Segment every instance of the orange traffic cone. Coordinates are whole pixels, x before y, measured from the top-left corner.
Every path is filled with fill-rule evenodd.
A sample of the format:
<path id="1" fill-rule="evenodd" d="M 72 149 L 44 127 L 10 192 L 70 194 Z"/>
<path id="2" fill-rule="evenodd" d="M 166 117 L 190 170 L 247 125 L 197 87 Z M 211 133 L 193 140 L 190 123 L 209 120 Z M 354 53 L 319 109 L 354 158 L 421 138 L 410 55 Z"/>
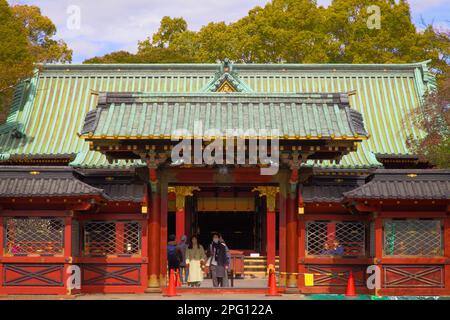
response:
<path id="1" fill-rule="evenodd" d="M 355 285 L 353 274 L 352 270 L 351 272 L 350 270 L 345 296 L 350 297 L 354 297 L 358 294 L 356 294 Z"/>
<path id="2" fill-rule="evenodd" d="M 269 272 L 268 287 L 268 291 L 266 295 L 267 296 L 282 296 L 278 292 L 276 284 L 276 277 L 274 268 L 270 268 L 269 266 Z"/>
<path id="3" fill-rule="evenodd" d="M 169 284 L 167 292 L 164 296 L 169 297 L 171 297 L 178 296 L 176 292 L 176 277 L 173 269 L 170 270 L 169 280 Z"/>

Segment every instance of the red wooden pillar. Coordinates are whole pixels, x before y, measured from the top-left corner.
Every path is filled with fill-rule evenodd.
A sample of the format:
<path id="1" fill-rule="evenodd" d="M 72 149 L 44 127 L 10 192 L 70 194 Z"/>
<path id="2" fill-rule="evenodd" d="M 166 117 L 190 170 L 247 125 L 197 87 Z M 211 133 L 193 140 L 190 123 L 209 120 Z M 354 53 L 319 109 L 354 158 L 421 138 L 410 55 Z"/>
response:
<path id="1" fill-rule="evenodd" d="M 379 213 L 374 213 L 375 237 L 375 256 L 374 261 L 376 265 L 380 268 L 381 274 L 380 276 L 381 280 L 381 288 L 383 285 L 383 272 L 381 262 L 382 257 L 383 253 L 383 221 L 381 217 L 380 218 Z M 379 290 L 375 288 L 375 295 L 379 295 Z"/>
<path id="2" fill-rule="evenodd" d="M 168 187 L 167 182 L 165 177 L 162 177 L 161 181 L 160 190 L 160 286 L 164 287 L 168 284 L 167 277 L 167 248 L 168 230 L 167 226 L 168 218 Z"/>
<path id="3" fill-rule="evenodd" d="M 450 218 L 448 215 L 444 220 L 444 255 L 446 258 L 446 260 L 450 260 Z M 445 268 L 444 272 L 445 278 L 444 283 L 447 294 L 449 294 L 450 292 L 450 264 L 446 264 L 444 268 Z"/>
<path id="4" fill-rule="evenodd" d="M 266 246 L 267 266 L 271 265 L 275 266 L 276 244 L 276 199 L 279 192 L 279 187 L 269 186 L 260 186 L 252 190 L 259 192 L 259 197 L 266 197 Z"/>
<path id="5" fill-rule="evenodd" d="M 0 257 L 2 257 L 4 253 L 5 244 L 4 243 L 4 237 L 5 239 L 4 232 L 4 219 L 1 215 L 0 218 Z M 0 212 L 1 214 L 1 210 L 0 208 Z M 0 259 L 0 263 L 1 265 L 1 261 Z"/>
<path id="6" fill-rule="evenodd" d="M 303 274 L 307 272 L 305 264 L 305 254 L 306 250 L 305 248 L 306 228 L 306 224 L 304 218 L 304 214 L 303 214 L 299 216 L 298 225 L 298 262 L 299 262 L 297 270 L 300 275 L 298 276 L 297 283 L 300 290 L 305 287 L 304 277 Z"/>
<path id="7" fill-rule="evenodd" d="M 149 234 L 148 229 L 148 225 L 147 220 L 144 220 L 140 221 L 142 232 L 142 237 L 141 252 L 143 259 L 142 258 L 143 263 L 141 267 L 141 273 L 142 271 L 140 285 L 142 290 L 145 290 L 147 288 L 148 276 L 148 264 L 149 258 L 147 257 L 148 253 L 148 236 Z M 146 209 L 147 207 L 148 202 L 144 202 Z M 142 210 L 145 211 L 145 209 Z"/>
<path id="8" fill-rule="evenodd" d="M 5 236 L 4 235 L 4 220 L 3 216 L 0 216 L 0 294 L 2 294 L 3 289 L 2 289 L 4 281 L 3 276 L 3 259 L 5 245 L 4 240 Z M 0 207 L 0 215 L 1 213 L 2 209 Z"/>
<path id="9" fill-rule="evenodd" d="M 327 235 L 328 245 L 332 245 L 335 239 L 336 227 L 336 223 L 334 222 L 332 222 L 327 224 Z"/>
<path id="10" fill-rule="evenodd" d="M 116 225 L 115 245 L 116 249 L 115 250 L 117 254 L 122 253 L 123 253 L 125 248 L 124 249 L 125 242 L 124 244 L 125 235 L 124 237 L 125 230 L 125 226 L 124 222 L 117 222 Z"/>
<path id="11" fill-rule="evenodd" d="M 266 246 L 267 258 L 267 263 L 268 267 L 271 263 L 274 267 L 275 265 L 276 247 L 276 213 L 274 209 L 271 209 L 267 208 L 267 220 L 266 224 L 267 224 L 266 228 L 267 236 Z"/>
<path id="12" fill-rule="evenodd" d="M 176 196 L 176 238 L 179 242 L 181 238 L 185 233 L 186 229 L 186 197 L 193 196 L 193 192 L 201 190 L 197 187 L 189 186 L 176 186 L 174 187 L 170 187 L 170 192 L 174 192 Z"/>
<path id="13" fill-rule="evenodd" d="M 286 228 L 287 234 L 287 282 L 286 284 L 287 288 L 297 288 L 297 276 L 298 256 L 297 258 L 298 250 L 297 221 L 297 209 L 296 192 L 288 192 L 287 203 L 287 217 L 286 215 L 287 224 Z"/>
<path id="14" fill-rule="evenodd" d="M 72 221 L 73 211 L 69 211 L 68 216 L 64 218 L 64 255 L 65 259 L 64 268 L 64 272 L 63 277 L 67 295 L 71 295 L 72 291 L 70 287 L 67 286 L 69 277 L 68 269 L 72 264 Z"/>
<path id="15" fill-rule="evenodd" d="M 161 228 L 160 205 L 160 201 L 159 186 L 156 177 L 156 169 L 150 167 L 150 183 L 151 187 L 150 189 L 151 195 L 150 210 L 148 220 L 148 279 L 148 285 L 147 292 L 160 291 L 160 284 L 159 280 L 160 272 L 160 258 Z"/>
<path id="16" fill-rule="evenodd" d="M 188 237 L 191 236 L 192 215 L 192 201 L 188 201 L 187 204 L 186 206 L 185 204 L 185 225 L 184 234 L 188 236 Z M 193 198 L 189 199 L 187 200 L 193 200 L 191 199 Z"/>
<path id="17" fill-rule="evenodd" d="M 178 243 L 180 241 L 182 236 L 185 234 L 186 216 L 185 208 L 184 207 L 182 208 L 177 208 L 176 213 L 176 239 Z"/>
<path id="18" fill-rule="evenodd" d="M 280 286 L 286 286 L 286 253 L 287 255 L 286 248 L 286 195 L 285 184 L 280 185 L 279 204 L 279 282 Z"/>

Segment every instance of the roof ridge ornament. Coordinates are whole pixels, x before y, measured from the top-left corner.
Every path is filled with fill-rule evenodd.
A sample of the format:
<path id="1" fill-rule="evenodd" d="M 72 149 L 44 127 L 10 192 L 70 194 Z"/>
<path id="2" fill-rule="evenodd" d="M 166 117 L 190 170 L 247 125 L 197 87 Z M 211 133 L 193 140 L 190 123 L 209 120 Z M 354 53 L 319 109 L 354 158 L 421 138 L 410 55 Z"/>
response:
<path id="1" fill-rule="evenodd" d="M 213 80 L 206 85 L 200 92 L 214 92 L 223 93 L 246 92 L 254 92 L 251 88 L 240 79 L 238 73 L 234 69 L 234 62 L 228 58 L 226 58 L 222 61 L 216 61 L 220 64 L 219 69 L 215 74 Z"/>
<path id="2" fill-rule="evenodd" d="M 226 58 L 221 62 L 221 73 L 232 73 L 233 71 L 233 63 L 230 59 Z"/>

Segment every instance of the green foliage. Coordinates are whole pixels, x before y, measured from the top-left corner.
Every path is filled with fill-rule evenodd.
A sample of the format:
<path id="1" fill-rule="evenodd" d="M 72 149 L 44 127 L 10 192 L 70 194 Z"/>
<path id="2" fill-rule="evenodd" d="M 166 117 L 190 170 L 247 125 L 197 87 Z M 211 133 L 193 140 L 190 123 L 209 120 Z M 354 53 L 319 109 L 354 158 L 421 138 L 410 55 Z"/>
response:
<path id="1" fill-rule="evenodd" d="M 450 76 L 446 74 L 437 91 L 429 93 L 425 98 L 424 103 L 413 111 L 409 118 L 412 119 L 412 123 L 422 130 L 424 133 L 423 137 L 417 138 L 409 137 L 408 141 L 408 145 L 412 153 L 416 154 L 440 168 L 450 168 Z"/>
<path id="2" fill-rule="evenodd" d="M 71 62 L 72 58 L 72 50 L 70 50 L 65 42 L 61 40 L 54 40 L 53 38 L 56 33 L 56 27 L 48 17 L 42 15 L 40 10 L 37 6 L 19 5 L 14 5 L 11 9 L 17 20 L 20 21 L 27 30 L 28 34 L 28 38 L 32 54 L 36 62 L 48 63 L 57 62 Z"/>
<path id="3" fill-rule="evenodd" d="M 0 39 L 3 39 L 0 43 L 0 124 L 6 117 L 7 110 L 1 107 L 7 105 L 15 85 L 22 79 L 30 75 L 33 69 L 33 61 L 27 37 L 26 31 L 22 24 L 15 18 L 6 0 L 0 0 Z"/>
<path id="4" fill-rule="evenodd" d="M 187 31 L 187 22 L 182 18 L 171 18 L 167 16 L 164 16 L 161 21 L 159 30 L 153 35 L 152 44 L 157 47 L 162 48 L 168 47 L 171 43 L 174 38 L 181 33 Z"/>
<path id="5" fill-rule="evenodd" d="M 96 57 L 86 60 L 85 63 L 102 64 L 100 63 L 107 64 L 116 63 L 114 62 L 119 61 L 122 63 L 137 63 L 138 61 L 136 55 L 130 53 L 125 51 L 118 51 L 108 54 L 107 54 L 102 57 Z"/>
<path id="6" fill-rule="evenodd" d="M 0 124 L 5 119 L 8 111 L 5 106 L 9 105 L 10 98 L 13 92 L 13 88 L 22 80 L 31 76 L 35 63 L 70 62 L 72 58 L 72 52 L 64 41 L 52 39 L 56 33 L 56 28 L 52 21 L 47 17 L 43 16 L 39 8 L 34 6 L 21 5 L 9 6 L 6 0 L 0 0 L 0 83 Z"/>

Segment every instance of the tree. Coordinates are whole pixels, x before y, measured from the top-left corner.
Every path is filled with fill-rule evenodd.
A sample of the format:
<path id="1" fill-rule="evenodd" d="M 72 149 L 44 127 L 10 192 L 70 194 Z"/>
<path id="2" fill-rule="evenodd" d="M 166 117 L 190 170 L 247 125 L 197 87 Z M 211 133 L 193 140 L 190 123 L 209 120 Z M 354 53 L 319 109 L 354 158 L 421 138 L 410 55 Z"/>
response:
<path id="1" fill-rule="evenodd" d="M 104 63 L 109 64 L 117 62 L 115 61 L 119 61 L 122 63 L 138 63 L 139 61 L 137 57 L 133 54 L 126 51 L 116 51 L 118 52 L 113 52 L 109 54 L 107 54 L 101 57 L 97 57 L 91 58 L 83 62 L 86 63 L 90 63 L 95 64 Z"/>
<path id="2" fill-rule="evenodd" d="M 31 76 L 35 67 L 37 67 L 36 63 L 70 62 L 72 58 L 72 52 L 64 41 L 52 39 L 56 33 L 56 28 L 52 21 L 47 17 L 43 16 L 39 8 L 34 6 L 18 5 L 10 7 L 5 0 L 0 0 L 0 72 L 0 124 L 5 119 L 8 112 L 6 106 L 9 106 L 10 98 L 14 88 L 20 81 Z"/>
<path id="3" fill-rule="evenodd" d="M 409 117 L 413 121 L 411 122 L 424 132 L 424 136 L 417 138 L 410 136 L 408 139 L 408 145 L 412 153 L 416 154 L 420 157 L 429 161 L 438 167 L 443 168 L 450 168 L 450 78 L 448 72 L 443 78 L 445 79 L 441 83 L 437 91 L 429 92 L 425 98 L 423 104 L 414 110 Z"/>
<path id="4" fill-rule="evenodd" d="M 22 79 L 27 77 L 32 73 L 33 67 L 33 61 L 28 42 L 26 30 L 20 22 L 14 16 L 6 0 L 0 0 L 0 29 L 0 39 L 3 39 L 0 43 L 0 124 L 6 117 L 7 111 L 5 107 L 8 103 L 14 87 Z"/>
<path id="5" fill-rule="evenodd" d="M 187 22 L 182 18 L 171 18 L 167 16 L 164 16 L 161 21 L 160 26 L 157 32 L 153 35 L 152 40 L 152 44 L 157 47 L 161 48 L 168 47 L 171 43 L 174 38 L 179 34 L 187 31 Z M 138 45 L 140 46 L 144 45 L 145 41 L 141 43 Z M 150 42 L 150 39 L 147 40 Z"/>
<path id="6" fill-rule="evenodd" d="M 41 9 L 35 6 L 21 5 L 14 5 L 11 9 L 17 20 L 21 22 L 28 32 L 28 39 L 31 52 L 36 62 L 47 63 L 60 62 L 62 63 L 71 62 L 72 58 L 72 52 L 64 41 L 52 39 L 56 33 L 56 27 L 52 21 L 47 17 L 42 15 L 40 10 Z"/>

